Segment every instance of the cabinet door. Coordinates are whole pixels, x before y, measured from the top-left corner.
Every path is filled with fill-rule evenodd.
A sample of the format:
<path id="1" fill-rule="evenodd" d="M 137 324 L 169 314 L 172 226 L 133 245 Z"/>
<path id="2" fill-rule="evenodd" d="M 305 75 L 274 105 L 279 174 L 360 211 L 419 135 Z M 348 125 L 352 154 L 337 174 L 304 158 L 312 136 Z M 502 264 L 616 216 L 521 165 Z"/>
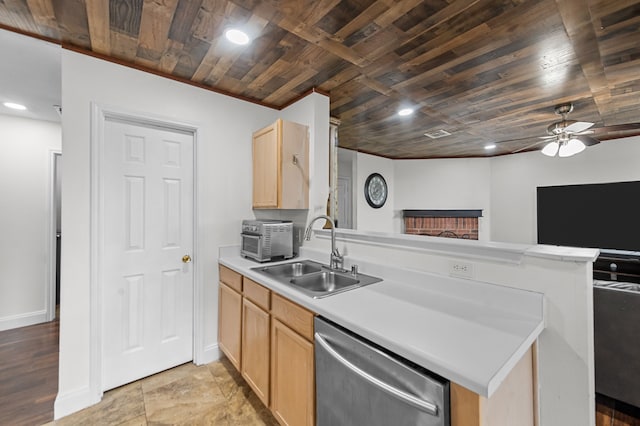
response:
<path id="1" fill-rule="evenodd" d="M 219 308 L 218 331 L 218 339 L 220 348 L 226 355 L 233 365 L 240 371 L 241 340 L 242 302 L 242 295 L 220 281 L 219 288 Z"/>
<path id="2" fill-rule="evenodd" d="M 271 369 L 271 406 L 272 412 L 278 421 L 283 425 L 297 426 L 302 425 L 313 426 L 315 421 L 314 374 L 314 357 L 313 344 L 305 339 L 276 319 L 272 319 Z"/>
<path id="3" fill-rule="evenodd" d="M 242 315 L 242 375 L 263 403 L 268 407 L 269 405 L 269 390 L 270 328 L 270 315 L 245 297 L 243 300 Z"/>
<path id="4" fill-rule="evenodd" d="M 253 138 L 253 208 L 279 208 L 279 187 L 281 178 L 280 173 L 279 126 L 280 121 L 278 121 L 271 126 L 265 128 L 254 133 Z"/>

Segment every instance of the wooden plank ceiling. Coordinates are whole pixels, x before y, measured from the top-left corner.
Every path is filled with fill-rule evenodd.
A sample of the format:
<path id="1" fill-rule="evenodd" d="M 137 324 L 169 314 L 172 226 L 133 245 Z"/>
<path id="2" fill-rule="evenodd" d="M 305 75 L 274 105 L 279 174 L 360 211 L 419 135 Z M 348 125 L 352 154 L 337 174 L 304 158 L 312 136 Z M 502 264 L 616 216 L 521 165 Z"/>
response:
<path id="1" fill-rule="evenodd" d="M 432 158 L 500 155 L 528 147 L 546 133 L 547 126 L 558 119 L 552 108 L 559 103 L 573 102 L 575 108 L 570 119 L 593 122 L 599 127 L 640 122 L 640 0 L 241 0 L 0 0 L 0 23 L 5 28 L 54 40 L 69 48 L 94 52 L 107 58 L 279 108 L 315 88 L 330 95 L 331 115 L 340 119 L 339 144 L 343 147 L 391 158 Z M 231 45 L 222 35 L 228 27 L 243 28 L 254 40 L 247 46 Z M 630 133 L 597 130 L 595 136 L 604 139 L 639 133 L 633 125 Z M 423 133 L 443 129 L 452 135 L 439 139 L 426 138 Z M 415 115 L 400 118 L 395 111 L 404 106 L 416 108 Z M 485 144 L 498 142 L 494 151 L 485 151 Z"/>

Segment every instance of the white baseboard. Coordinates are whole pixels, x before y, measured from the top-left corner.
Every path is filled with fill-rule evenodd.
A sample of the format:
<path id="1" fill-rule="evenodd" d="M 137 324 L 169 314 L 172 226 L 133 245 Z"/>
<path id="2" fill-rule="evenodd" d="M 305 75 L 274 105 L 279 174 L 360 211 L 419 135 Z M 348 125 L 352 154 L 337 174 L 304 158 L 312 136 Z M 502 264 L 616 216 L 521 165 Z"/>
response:
<path id="1" fill-rule="evenodd" d="M 87 386 L 68 392 L 59 392 L 55 400 L 54 407 L 54 419 L 56 420 L 86 408 L 99 402 L 101 398 L 92 394 L 89 387 Z"/>
<path id="2" fill-rule="evenodd" d="M 221 352 L 217 343 L 205 347 L 201 361 L 199 365 L 207 364 L 218 360 L 221 356 Z"/>
<path id="3" fill-rule="evenodd" d="M 0 331 L 2 331 L 32 325 L 46 322 L 48 321 L 46 309 L 40 311 L 30 312 L 11 316 L 2 318 L 0 318 Z"/>

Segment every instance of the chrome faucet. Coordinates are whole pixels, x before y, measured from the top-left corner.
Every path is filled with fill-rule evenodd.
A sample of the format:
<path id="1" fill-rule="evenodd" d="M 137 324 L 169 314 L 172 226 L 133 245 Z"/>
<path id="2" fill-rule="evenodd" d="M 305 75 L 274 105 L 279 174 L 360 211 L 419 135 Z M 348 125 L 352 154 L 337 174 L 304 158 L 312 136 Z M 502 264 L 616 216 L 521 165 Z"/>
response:
<path id="1" fill-rule="evenodd" d="M 305 234 L 305 240 L 309 241 L 311 237 L 312 227 L 313 223 L 317 220 L 322 219 L 328 220 L 331 225 L 331 246 L 330 265 L 330 269 L 334 271 L 343 271 L 343 267 L 344 257 L 340 253 L 336 246 L 335 239 L 335 224 L 332 218 L 326 215 L 320 215 L 311 220 L 311 221 L 306 229 Z"/>

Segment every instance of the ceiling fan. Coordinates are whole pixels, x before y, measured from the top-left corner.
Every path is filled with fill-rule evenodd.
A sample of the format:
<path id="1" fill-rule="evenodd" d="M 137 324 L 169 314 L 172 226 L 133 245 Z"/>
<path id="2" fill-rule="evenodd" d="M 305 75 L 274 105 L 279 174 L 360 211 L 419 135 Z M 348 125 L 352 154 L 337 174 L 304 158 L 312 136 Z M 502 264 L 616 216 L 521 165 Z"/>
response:
<path id="1" fill-rule="evenodd" d="M 571 120 L 567 119 L 568 114 L 573 111 L 573 103 L 559 104 L 554 109 L 555 113 L 561 116 L 561 120 L 553 123 L 547 127 L 548 136 L 539 137 L 541 140 L 511 152 L 516 153 L 529 150 L 534 147 L 546 142 L 546 144 L 541 152 L 545 155 L 552 157 L 556 156 L 563 157 L 568 157 L 581 152 L 588 146 L 596 145 L 602 140 L 614 139 L 616 138 L 639 135 L 640 123 L 635 123 L 616 125 L 594 128 L 594 123 Z M 595 134 L 598 138 L 589 135 Z"/>
<path id="2" fill-rule="evenodd" d="M 562 120 L 555 122 L 548 126 L 547 131 L 549 135 L 539 138 L 543 140 L 538 142 L 523 149 L 527 149 L 544 142 L 549 141 L 542 150 L 542 154 L 552 157 L 557 155 L 560 157 L 568 157 L 582 152 L 586 147 L 600 143 L 600 140 L 587 135 L 595 133 L 590 129 L 595 123 L 570 120 L 567 119 L 568 114 L 573 110 L 573 104 L 569 103 L 559 105 L 555 107 L 555 113 L 561 116 Z"/>

